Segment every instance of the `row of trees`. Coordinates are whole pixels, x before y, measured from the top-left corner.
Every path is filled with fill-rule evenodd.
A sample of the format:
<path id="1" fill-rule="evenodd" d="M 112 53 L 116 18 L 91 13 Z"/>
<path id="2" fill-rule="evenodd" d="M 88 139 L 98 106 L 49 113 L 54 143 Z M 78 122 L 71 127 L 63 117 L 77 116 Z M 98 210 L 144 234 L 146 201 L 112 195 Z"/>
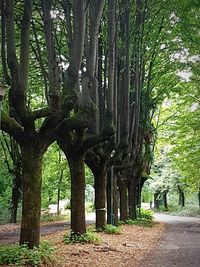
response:
<path id="1" fill-rule="evenodd" d="M 109 224 L 114 216 L 114 224 L 118 222 L 117 189 L 120 194 L 120 219 L 136 218 L 136 205 L 140 195 L 142 186 L 150 173 L 156 133 L 156 126 L 153 122 L 157 108 L 171 91 L 175 90 L 179 79 L 176 74 L 177 64 L 173 63 L 174 49 L 179 50 L 176 41 L 179 18 L 173 10 L 174 1 L 170 1 L 124 0 L 111 0 L 107 1 L 99 0 L 88 1 L 84 0 L 40 1 L 28 1 L 1 0 L 1 75 L 9 88 L 2 116 L 2 129 L 15 140 L 21 166 L 15 168 L 22 174 L 23 196 L 20 244 L 28 243 L 30 248 L 39 244 L 40 215 L 41 206 L 42 164 L 44 153 L 53 142 L 57 142 L 64 154 L 69 165 L 71 180 L 71 229 L 74 234 L 82 234 L 86 232 L 85 213 L 85 163 L 89 166 L 94 176 L 96 220 L 96 228 L 102 228 L 106 223 L 106 188 L 107 190 L 107 216 Z"/>

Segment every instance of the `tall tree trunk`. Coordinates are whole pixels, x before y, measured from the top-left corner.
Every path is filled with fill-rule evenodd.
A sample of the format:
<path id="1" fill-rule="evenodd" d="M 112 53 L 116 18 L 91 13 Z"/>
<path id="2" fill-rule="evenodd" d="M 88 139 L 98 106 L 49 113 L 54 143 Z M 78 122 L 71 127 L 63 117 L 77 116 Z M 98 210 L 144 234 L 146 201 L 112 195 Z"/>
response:
<path id="1" fill-rule="evenodd" d="M 111 169 L 108 171 L 107 176 L 108 174 L 107 183 L 107 223 L 109 224 L 113 224 L 113 170 L 111 166 Z"/>
<path id="2" fill-rule="evenodd" d="M 113 184 L 113 215 L 114 213 L 113 224 L 116 226 L 118 226 L 118 205 L 119 193 L 117 187 L 117 177 L 118 176 L 114 175 Z"/>
<path id="3" fill-rule="evenodd" d="M 167 197 L 167 192 L 163 193 L 163 201 L 164 207 L 167 211 L 168 208 Z"/>
<path id="4" fill-rule="evenodd" d="M 71 229 L 72 233 L 77 235 L 84 234 L 86 231 L 85 214 L 85 176 L 84 161 L 84 157 L 85 156 L 76 154 L 77 155 L 72 156 L 68 156 L 69 165 L 71 176 Z"/>
<path id="5" fill-rule="evenodd" d="M 137 219 L 136 201 L 136 183 L 135 179 L 132 178 L 129 183 L 128 186 L 128 197 L 129 213 L 129 217 L 132 219 Z"/>
<path id="6" fill-rule="evenodd" d="M 198 197 L 199 209 L 200 207 L 200 189 L 199 187 Z"/>
<path id="7" fill-rule="evenodd" d="M 157 193 L 154 193 L 154 209 L 158 210 L 160 205 L 159 204 L 159 198 L 158 200 L 159 193 L 155 192 Z"/>
<path id="8" fill-rule="evenodd" d="M 35 246 L 39 246 L 40 228 L 40 223 L 41 201 L 41 195 L 42 173 L 42 163 L 43 153 L 35 151 L 34 147 L 22 147 L 22 153 L 23 175 L 23 192 L 22 215 L 21 229 L 20 240 L 20 244 L 28 243 L 29 248 L 31 249 Z"/>
<path id="9" fill-rule="evenodd" d="M 107 182 L 106 175 L 106 169 L 104 165 L 104 168 L 99 169 L 94 173 L 95 183 L 95 200 L 96 218 L 96 229 L 102 229 L 106 224 L 106 211 L 105 207 L 106 205 L 106 180 Z"/>
<path id="10" fill-rule="evenodd" d="M 17 221 L 17 215 L 18 205 L 21 198 L 22 182 L 21 164 L 21 160 L 19 163 L 17 163 L 14 169 L 14 175 L 12 188 L 12 192 L 11 209 L 11 215 L 10 222 L 12 223 L 16 223 Z"/>
<path id="11" fill-rule="evenodd" d="M 125 181 L 123 180 L 122 179 L 119 183 L 119 187 L 120 199 L 120 220 L 123 221 L 127 220 L 128 218 L 128 209 L 127 211 L 128 204 L 127 206 L 128 202 L 127 185 Z"/>
<path id="12" fill-rule="evenodd" d="M 63 171 L 62 169 L 60 174 L 58 186 L 57 199 L 57 215 L 61 214 L 60 213 L 60 204 L 59 206 L 60 202 L 60 198 L 61 190 L 61 185 L 63 178 Z M 61 153 L 59 153 L 59 164 L 61 161 Z"/>
<path id="13" fill-rule="evenodd" d="M 179 204 L 181 207 L 185 207 L 185 196 L 184 192 L 179 184 L 177 187 L 178 188 L 179 196 Z"/>
<path id="14" fill-rule="evenodd" d="M 57 215 L 61 214 L 60 213 L 60 204 L 59 206 L 60 202 L 60 190 L 61 192 L 60 187 L 58 187 L 57 196 Z"/>

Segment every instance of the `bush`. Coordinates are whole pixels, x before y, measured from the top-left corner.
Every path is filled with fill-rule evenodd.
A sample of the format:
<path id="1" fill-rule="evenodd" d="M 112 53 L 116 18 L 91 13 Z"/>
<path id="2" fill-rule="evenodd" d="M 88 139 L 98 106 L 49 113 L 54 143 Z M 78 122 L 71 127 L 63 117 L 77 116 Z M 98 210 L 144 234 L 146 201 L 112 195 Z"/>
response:
<path id="1" fill-rule="evenodd" d="M 29 249 L 27 244 L 21 245 L 14 245 L 4 246 L 0 247 L 0 265 L 6 264 L 11 265 L 9 264 L 22 265 L 39 266 L 39 265 L 47 263 L 51 261 L 51 257 L 54 250 L 52 246 L 51 246 L 47 243 L 43 242 L 45 243 L 41 243 L 39 247 L 34 247 L 33 249 Z"/>
<path id="2" fill-rule="evenodd" d="M 139 213 L 139 209 L 138 212 L 138 217 L 145 220 L 153 221 L 154 217 L 153 219 L 153 212 L 151 210 L 147 210 L 142 208 L 140 210 L 140 215 Z"/>
<path id="3" fill-rule="evenodd" d="M 105 233 L 110 234 L 120 234 L 121 232 L 121 228 L 110 224 L 106 224 L 108 225 L 105 225 L 104 230 Z"/>
<path id="4" fill-rule="evenodd" d="M 65 235 L 63 239 L 63 242 L 66 244 L 80 243 L 84 244 L 89 243 L 99 244 L 101 242 L 101 238 L 98 235 L 91 231 L 87 231 L 86 233 L 82 234 L 75 234 L 71 232 L 69 235 Z"/>

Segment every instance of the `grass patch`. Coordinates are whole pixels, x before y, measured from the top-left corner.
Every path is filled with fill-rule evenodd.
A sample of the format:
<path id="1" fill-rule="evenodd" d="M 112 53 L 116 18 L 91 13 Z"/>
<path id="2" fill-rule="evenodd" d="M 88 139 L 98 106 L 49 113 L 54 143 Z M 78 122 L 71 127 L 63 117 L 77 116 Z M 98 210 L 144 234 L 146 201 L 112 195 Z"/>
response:
<path id="1" fill-rule="evenodd" d="M 22 265 L 36 266 L 40 266 L 42 264 L 47 264 L 51 262 L 52 260 L 52 255 L 54 251 L 54 248 L 49 244 L 45 242 L 42 242 L 39 247 L 34 247 L 33 249 L 29 249 L 27 244 L 21 245 L 8 245 L 0 247 L 0 265 L 6 264 L 9 265 L 13 265 L 17 266 Z"/>
<path id="2" fill-rule="evenodd" d="M 71 244 L 78 243 L 85 244 L 90 243 L 97 244 L 101 243 L 102 240 L 101 239 L 94 231 L 87 231 L 86 233 L 82 234 L 78 235 L 80 234 L 69 233 L 71 234 L 64 235 L 63 240 L 64 243 L 67 244 Z"/>

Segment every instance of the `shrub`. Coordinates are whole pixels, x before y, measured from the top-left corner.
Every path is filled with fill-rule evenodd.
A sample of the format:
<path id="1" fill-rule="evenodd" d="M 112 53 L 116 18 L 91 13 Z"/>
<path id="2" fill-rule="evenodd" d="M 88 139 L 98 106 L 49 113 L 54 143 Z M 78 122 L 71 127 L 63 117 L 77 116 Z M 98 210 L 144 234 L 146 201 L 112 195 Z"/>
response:
<path id="1" fill-rule="evenodd" d="M 147 210 L 142 208 L 140 210 L 140 214 L 139 214 L 138 215 L 139 218 L 146 220 L 152 221 L 153 219 L 153 212 L 151 210 Z M 138 210 L 138 214 L 139 212 Z"/>
<path id="2" fill-rule="evenodd" d="M 0 265 L 6 264 L 11 265 L 9 264 L 22 265 L 39 266 L 39 265 L 47 263 L 51 261 L 52 254 L 54 250 L 53 247 L 48 244 L 49 243 L 43 242 L 45 243 L 41 243 L 39 247 L 34 247 L 33 249 L 29 249 L 27 244 L 21 245 L 14 245 L 4 246 L 0 247 Z"/>
<path id="3" fill-rule="evenodd" d="M 120 234 L 121 232 L 121 228 L 113 225 L 111 224 L 107 224 L 106 226 L 105 224 L 104 231 L 105 233 L 110 234 Z"/>
<path id="4" fill-rule="evenodd" d="M 84 244 L 89 243 L 99 244 L 101 242 L 101 238 L 98 235 L 91 231 L 87 231 L 86 233 L 82 234 L 75 234 L 71 232 L 69 235 L 65 235 L 63 239 L 63 242 L 66 244 L 80 243 Z"/>

